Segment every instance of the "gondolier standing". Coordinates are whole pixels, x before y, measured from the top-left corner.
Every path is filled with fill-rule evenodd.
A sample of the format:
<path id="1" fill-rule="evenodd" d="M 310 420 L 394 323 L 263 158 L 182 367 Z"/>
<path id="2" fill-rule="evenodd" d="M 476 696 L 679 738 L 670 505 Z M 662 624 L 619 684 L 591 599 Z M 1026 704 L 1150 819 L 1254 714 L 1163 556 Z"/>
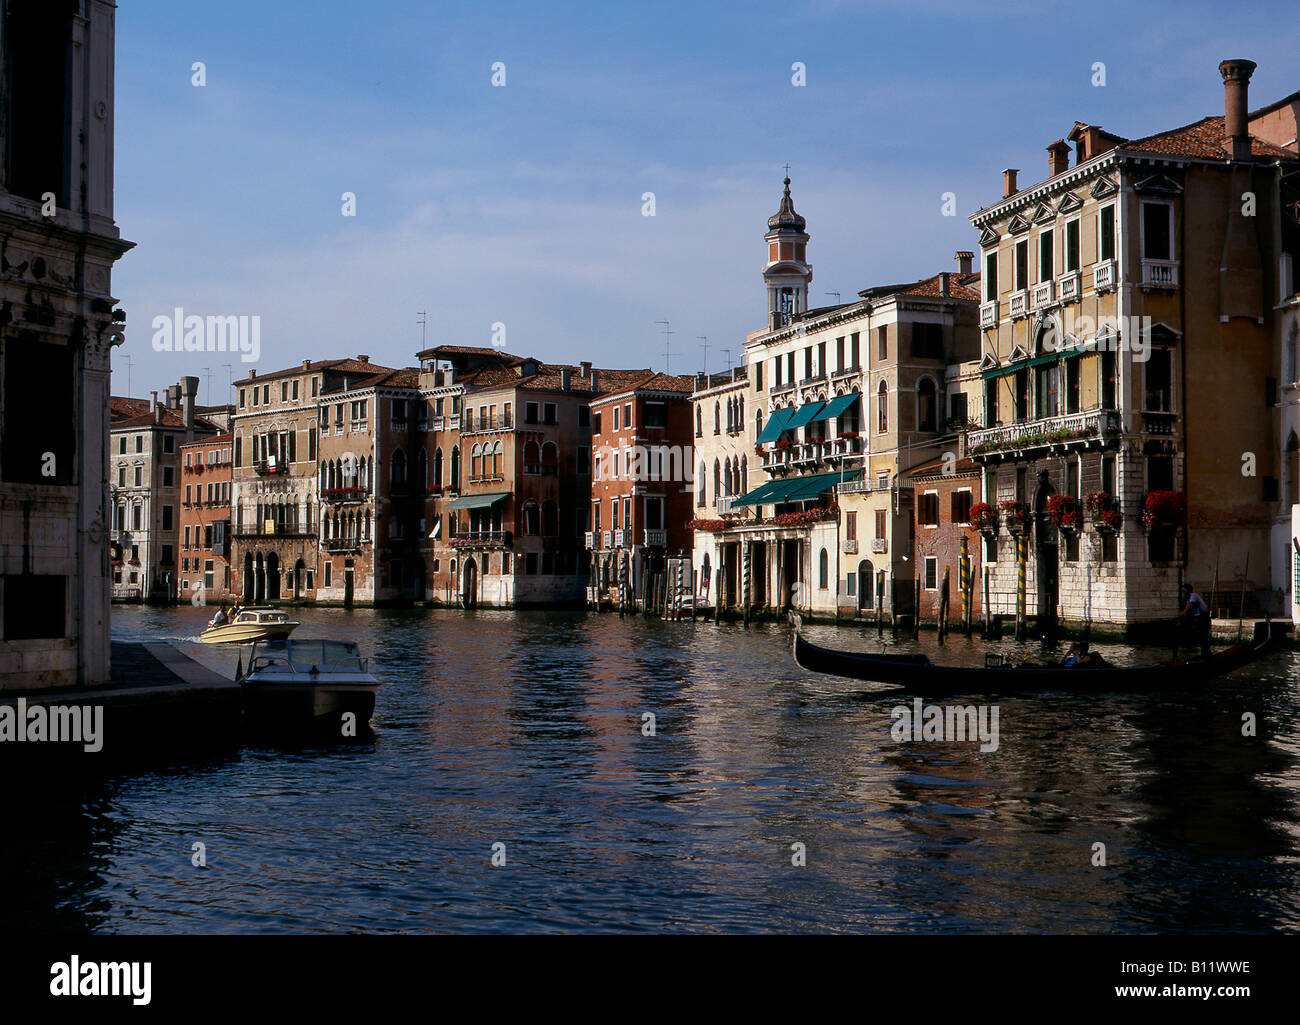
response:
<path id="1" fill-rule="evenodd" d="M 1202 658 L 1210 658 L 1210 648 L 1209 644 L 1211 619 L 1208 607 L 1203 598 L 1188 583 L 1181 586 L 1184 605 L 1178 617 L 1190 636 L 1192 644 L 1199 647 Z"/>

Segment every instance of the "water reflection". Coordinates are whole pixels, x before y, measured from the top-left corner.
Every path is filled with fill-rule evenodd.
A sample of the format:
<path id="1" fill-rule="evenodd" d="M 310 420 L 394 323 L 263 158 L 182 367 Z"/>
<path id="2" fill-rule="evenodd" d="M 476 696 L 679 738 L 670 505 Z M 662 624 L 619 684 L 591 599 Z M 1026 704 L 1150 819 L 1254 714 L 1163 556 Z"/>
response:
<path id="1" fill-rule="evenodd" d="M 20 909 L 25 919 L 72 931 L 600 930 L 1199 931 L 1300 928 L 1295 760 L 1300 751 L 1293 655 L 1279 655 L 1201 696 L 1021 696 L 999 699 L 999 748 L 981 753 L 976 743 L 894 743 L 889 712 L 900 699 L 867 685 L 807 674 L 793 666 L 784 629 L 553 613 L 304 610 L 302 634 L 356 639 L 382 679 L 373 742 L 341 747 L 259 745 L 217 762 L 117 777 L 55 800 L 6 838 L 0 867 L 30 879 Z M 116 609 L 117 639 L 167 639 L 228 675 L 235 657 L 195 643 L 205 610 Z M 939 653 L 927 636 L 916 646 L 945 661 L 982 662 L 980 643 L 956 637 Z M 894 646 L 870 632 L 816 628 L 811 633 L 841 647 Z M 1165 654 L 1106 645 L 1112 661 L 1153 659 Z M 189 864 L 192 842 L 207 843 L 210 871 Z M 1259 736 L 1240 736 L 1244 711 L 1258 714 Z M 1013 658 L 1043 658 L 1037 647 L 1007 644 Z M 1106 844 L 1108 866 L 1093 865 L 1093 844 Z M 491 866 L 493 844 L 504 844 L 505 866 Z M 655 736 L 643 736 L 643 714 L 654 714 Z"/>

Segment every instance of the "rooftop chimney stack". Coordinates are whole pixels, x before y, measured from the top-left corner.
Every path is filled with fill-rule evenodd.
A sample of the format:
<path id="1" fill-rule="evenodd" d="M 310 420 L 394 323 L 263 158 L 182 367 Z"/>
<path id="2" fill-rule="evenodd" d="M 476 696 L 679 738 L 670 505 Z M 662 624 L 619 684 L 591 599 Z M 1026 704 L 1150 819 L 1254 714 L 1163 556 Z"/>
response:
<path id="1" fill-rule="evenodd" d="M 561 384 L 561 390 L 567 392 L 571 390 L 571 368 L 561 368 L 560 372 Z"/>
<path id="2" fill-rule="evenodd" d="M 193 428 L 195 420 L 195 402 L 200 380 L 195 376 L 186 376 L 181 379 L 180 387 L 183 391 L 183 417 L 186 428 Z"/>
<path id="3" fill-rule="evenodd" d="M 598 393 L 598 371 L 595 369 L 591 369 L 589 374 L 591 386 L 591 393 L 594 395 Z"/>
<path id="4" fill-rule="evenodd" d="M 592 369 L 592 363 L 588 361 L 583 361 L 580 363 L 581 373 L 581 377 L 589 377 Z"/>
<path id="5" fill-rule="evenodd" d="M 1244 59 L 1231 59 L 1220 62 L 1219 69 L 1224 83 L 1225 97 L 1225 133 L 1227 137 L 1225 148 L 1230 159 L 1234 161 L 1243 161 L 1249 159 L 1251 150 L 1248 123 L 1248 89 L 1249 81 L 1257 65 L 1252 61 Z"/>
<path id="6" fill-rule="evenodd" d="M 1049 154 L 1049 176 L 1053 177 L 1062 173 L 1068 169 L 1070 148 L 1064 140 L 1056 140 L 1046 148 Z"/>
<path id="7" fill-rule="evenodd" d="M 959 266 L 959 272 L 964 275 L 973 273 L 973 261 L 974 255 L 972 251 L 958 251 L 953 255 Z"/>
<path id="8" fill-rule="evenodd" d="M 181 400 L 181 387 L 178 385 L 171 385 L 167 390 L 167 408 L 176 409 L 180 408 Z"/>
<path id="9" fill-rule="evenodd" d="M 371 357 L 367 354 L 358 354 L 357 360 L 362 363 L 368 363 Z"/>
<path id="10" fill-rule="evenodd" d="M 950 274 L 947 272 L 941 272 L 939 276 L 940 280 L 940 296 L 946 298 L 950 296 Z"/>
<path id="11" fill-rule="evenodd" d="M 1004 177 L 1004 198 L 1008 198 L 1014 195 L 1018 191 L 1017 186 L 1017 181 L 1018 169 L 1004 169 L 1003 173 Z"/>
<path id="12" fill-rule="evenodd" d="M 706 373 L 702 371 L 696 373 L 696 383 L 695 385 L 696 391 L 704 391 L 708 386 L 708 378 Z"/>

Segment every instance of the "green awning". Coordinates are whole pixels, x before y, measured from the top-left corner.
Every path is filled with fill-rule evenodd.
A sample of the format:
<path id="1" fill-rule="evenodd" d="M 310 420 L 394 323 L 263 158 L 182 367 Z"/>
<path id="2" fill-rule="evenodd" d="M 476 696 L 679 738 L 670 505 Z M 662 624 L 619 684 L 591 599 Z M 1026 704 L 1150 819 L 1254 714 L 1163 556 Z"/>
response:
<path id="1" fill-rule="evenodd" d="M 771 501 L 768 497 L 773 491 L 787 482 L 783 480 L 773 480 L 764 483 L 746 494 L 732 501 L 732 506 L 747 506 L 761 504 L 765 501 Z"/>
<path id="2" fill-rule="evenodd" d="M 775 410 L 765 425 L 755 444 L 761 444 L 776 441 L 784 431 L 788 429 L 788 422 L 795 412 L 793 408 Z"/>
<path id="3" fill-rule="evenodd" d="M 1022 359 L 1014 363 L 998 366 L 982 371 L 981 375 L 984 380 L 1008 375 L 1027 368 L 1029 364 L 1027 360 Z"/>
<path id="4" fill-rule="evenodd" d="M 830 401 L 812 418 L 813 422 L 827 420 L 833 417 L 839 417 L 856 403 L 861 396 L 857 393 L 839 396 Z"/>
<path id="5" fill-rule="evenodd" d="M 815 419 L 820 410 L 824 408 L 825 404 L 817 401 L 798 406 L 785 429 L 792 430 L 806 425 Z"/>
<path id="6" fill-rule="evenodd" d="M 448 510 L 473 509 L 488 508 L 505 499 L 511 497 L 512 492 L 502 493 L 470 494 L 461 496 L 447 504 L 444 508 Z"/>
<path id="7" fill-rule="evenodd" d="M 793 478 L 789 481 L 793 486 L 782 501 L 801 501 L 813 499 L 840 483 L 856 480 L 862 471 L 855 470 L 842 474 L 833 472 Z"/>

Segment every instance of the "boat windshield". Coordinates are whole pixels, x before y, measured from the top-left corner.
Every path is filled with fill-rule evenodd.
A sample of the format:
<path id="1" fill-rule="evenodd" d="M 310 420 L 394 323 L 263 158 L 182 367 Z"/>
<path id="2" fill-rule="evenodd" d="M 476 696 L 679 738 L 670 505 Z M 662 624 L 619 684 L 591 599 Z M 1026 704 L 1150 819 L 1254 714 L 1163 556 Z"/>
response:
<path id="1" fill-rule="evenodd" d="M 358 648 L 355 643 L 326 640 L 310 639 L 289 641 L 289 659 L 295 670 L 308 669 L 314 666 L 322 671 L 362 671 L 362 666 Z"/>

